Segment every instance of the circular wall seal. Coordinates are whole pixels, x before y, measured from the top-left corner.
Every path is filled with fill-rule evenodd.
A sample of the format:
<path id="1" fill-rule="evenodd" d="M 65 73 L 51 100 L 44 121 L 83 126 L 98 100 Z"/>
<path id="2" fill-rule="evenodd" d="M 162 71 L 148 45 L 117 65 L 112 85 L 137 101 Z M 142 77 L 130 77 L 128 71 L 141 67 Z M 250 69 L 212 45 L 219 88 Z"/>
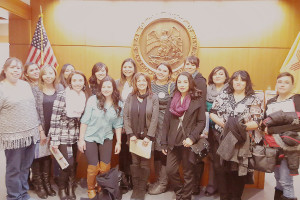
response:
<path id="1" fill-rule="evenodd" d="M 147 73 L 152 75 L 160 63 L 167 63 L 172 67 L 173 73 L 175 76 L 181 72 L 186 57 L 192 55 L 197 55 L 198 47 L 197 37 L 194 30 L 188 21 L 180 17 L 179 15 L 165 12 L 161 12 L 146 19 L 138 28 L 135 34 L 132 47 L 133 56 L 139 67 Z"/>

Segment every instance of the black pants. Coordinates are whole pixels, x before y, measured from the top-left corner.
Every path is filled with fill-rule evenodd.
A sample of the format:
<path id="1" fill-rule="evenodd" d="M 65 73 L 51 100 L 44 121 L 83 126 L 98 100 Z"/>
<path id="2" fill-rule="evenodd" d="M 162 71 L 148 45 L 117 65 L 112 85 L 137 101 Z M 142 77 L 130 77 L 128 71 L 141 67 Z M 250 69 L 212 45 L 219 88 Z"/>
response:
<path id="1" fill-rule="evenodd" d="M 213 162 L 215 170 L 216 181 L 218 185 L 218 190 L 220 194 L 220 200 L 241 200 L 242 195 L 244 190 L 245 182 L 247 178 L 247 176 L 238 176 L 238 172 L 236 171 L 231 171 L 229 170 L 230 166 L 230 162 L 225 162 L 224 166 L 220 164 L 220 158 L 216 153 L 214 156 Z"/>
<path id="2" fill-rule="evenodd" d="M 133 153 L 131 153 L 132 159 L 132 164 L 133 166 L 137 166 L 141 168 L 145 168 L 147 169 L 149 168 L 150 170 L 150 162 L 151 160 L 137 155 Z"/>
<path id="3" fill-rule="evenodd" d="M 132 160 L 131 153 L 129 151 L 129 145 L 127 143 L 127 137 L 126 133 L 122 133 L 121 138 L 121 152 L 119 154 L 119 167 L 120 171 L 124 172 L 126 175 L 130 175 L 130 165 L 132 164 Z"/>
<path id="4" fill-rule="evenodd" d="M 169 151 L 167 157 L 167 164 L 166 168 L 169 180 L 174 189 L 174 191 L 176 194 L 176 199 L 179 200 L 190 200 L 192 195 L 193 181 L 193 167 L 194 165 L 189 161 L 190 149 L 183 146 L 178 146 Z M 184 185 L 181 181 L 179 171 L 179 167 L 180 163 L 182 163 L 184 181 Z"/>
<path id="5" fill-rule="evenodd" d="M 68 167 L 70 168 L 72 167 L 76 167 L 76 163 L 77 151 L 78 147 L 77 149 L 77 143 L 73 144 L 72 143 L 71 149 L 72 147 L 72 152 L 73 156 L 72 157 L 68 157 L 68 149 L 69 145 L 65 144 L 63 144 L 59 145 L 59 149 L 66 160 L 68 161 L 69 165 Z"/>
<path id="6" fill-rule="evenodd" d="M 104 162 L 105 164 L 109 164 L 111 160 L 112 150 L 112 140 L 106 139 L 103 144 L 101 144 L 94 142 L 86 142 L 86 149 L 85 154 L 87 158 L 88 164 L 96 166 L 100 161 Z"/>
<path id="7" fill-rule="evenodd" d="M 154 153 L 154 161 L 160 161 L 162 165 L 166 166 L 167 156 L 166 155 L 161 152 L 163 151 L 159 151 L 155 150 Z"/>

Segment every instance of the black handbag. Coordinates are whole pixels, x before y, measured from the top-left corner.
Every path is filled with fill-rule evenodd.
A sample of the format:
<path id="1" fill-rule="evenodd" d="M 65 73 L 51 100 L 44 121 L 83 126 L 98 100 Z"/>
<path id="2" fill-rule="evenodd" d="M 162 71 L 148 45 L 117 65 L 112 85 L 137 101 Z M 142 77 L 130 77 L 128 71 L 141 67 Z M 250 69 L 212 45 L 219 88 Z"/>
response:
<path id="1" fill-rule="evenodd" d="M 263 145 L 253 145 L 251 148 L 252 156 L 253 157 L 249 158 L 249 169 L 253 169 L 259 171 L 270 173 L 274 172 L 278 156 L 278 149 L 270 147 Z"/>

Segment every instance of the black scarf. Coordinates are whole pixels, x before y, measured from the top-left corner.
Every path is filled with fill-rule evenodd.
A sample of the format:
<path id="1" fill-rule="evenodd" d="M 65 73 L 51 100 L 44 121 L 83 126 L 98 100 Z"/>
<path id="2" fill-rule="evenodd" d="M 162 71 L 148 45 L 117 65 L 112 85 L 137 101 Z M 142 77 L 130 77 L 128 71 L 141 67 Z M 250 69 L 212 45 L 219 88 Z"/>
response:
<path id="1" fill-rule="evenodd" d="M 145 129 L 146 125 L 146 110 L 147 100 L 146 95 L 141 103 L 137 98 L 137 94 L 132 97 L 131 114 L 131 122 L 133 134 L 139 138 L 144 138 L 143 135 L 139 135 L 142 133 L 144 134 Z"/>

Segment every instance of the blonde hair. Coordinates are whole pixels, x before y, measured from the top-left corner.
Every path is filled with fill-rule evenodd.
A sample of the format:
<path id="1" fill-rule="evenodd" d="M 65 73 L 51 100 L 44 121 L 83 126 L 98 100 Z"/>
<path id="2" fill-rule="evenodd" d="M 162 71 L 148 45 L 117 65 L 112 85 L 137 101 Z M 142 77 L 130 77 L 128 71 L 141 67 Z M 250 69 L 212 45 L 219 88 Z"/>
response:
<path id="1" fill-rule="evenodd" d="M 38 87 L 39 85 L 40 90 L 43 90 L 44 85 L 44 81 L 42 77 L 46 74 L 46 70 L 50 68 L 51 69 L 53 70 L 55 74 L 55 78 L 53 82 L 53 85 L 56 90 L 58 89 L 58 85 L 59 83 L 57 75 L 57 71 L 53 66 L 49 65 L 45 65 L 41 68 L 40 72 L 39 79 Z"/>

